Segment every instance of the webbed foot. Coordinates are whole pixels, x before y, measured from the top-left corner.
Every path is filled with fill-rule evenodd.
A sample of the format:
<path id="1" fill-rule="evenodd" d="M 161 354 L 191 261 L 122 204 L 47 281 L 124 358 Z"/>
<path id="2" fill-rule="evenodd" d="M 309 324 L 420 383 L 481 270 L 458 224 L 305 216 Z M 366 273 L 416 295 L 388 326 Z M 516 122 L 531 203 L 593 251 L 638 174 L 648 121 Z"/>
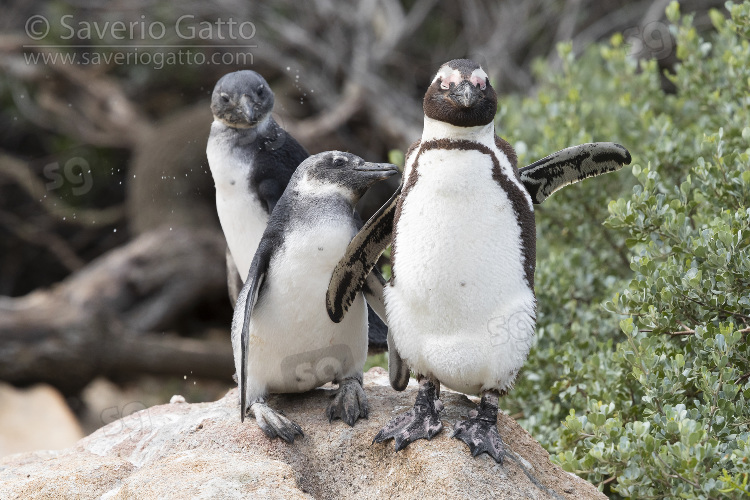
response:
<path id="1" fill-rule="evenodd" d="M 331 423 L 335 419 L 341 419 L 348 425 L 353 427 L 356 421 L 360 418 L 368 418 L 369 412 L 369 408 L 366 396 L 362 386 L 362 375 L 346 378 L 339 383 L 339 387 L 332 401 L 326 410 L 326 415 Z"/>
<path id="2" fill-rule="evenodd" d="M 271 439 L 278 437 L 289 443 L 293 443 L 297 435 L 304 437 L 304 434 L 300 426 L 288 418 L 280 412 L 277 412 L 268 406 L 263 399 L 259 399 L 250 405 L 250 411 L 254 416 L 261 430 Z"/>
<path id="3" fill-rule="evenodd" d="M 482 453 L 488 453 L 497 463 L 502 463 L 505 453 L 504 444 L 497 429 L 498 393 L 494 391 L 488 391 L 483 394 L 480 404 L 476 409 L 471 411 L 467 420 L 460 421 L 455 424 L 452 437 L 459 439 L 468 445 L 473 456 L 475 457 Z"/>
<path id="4" fill-rule="evenodd" d="M 416 440 L 424 438 L 429 440 L 442 430 L 443 425 L 439 418 L 439 414 L 443 409 L 443 403 L 437 398 L 439 382 L 424 377 L 420 382 L 420 388 L 413 408 L 391 420 L 373 439 L 373 443 L 380 442 L 393 438 L 395 442 L 395 451 L 400 451 Z"/>

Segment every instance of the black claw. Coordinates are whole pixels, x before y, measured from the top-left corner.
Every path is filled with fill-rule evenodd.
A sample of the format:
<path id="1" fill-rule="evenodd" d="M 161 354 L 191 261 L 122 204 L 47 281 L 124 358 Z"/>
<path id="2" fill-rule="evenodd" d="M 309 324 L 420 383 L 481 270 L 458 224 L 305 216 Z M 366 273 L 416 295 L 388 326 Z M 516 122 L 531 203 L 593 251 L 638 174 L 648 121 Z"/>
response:
<path id="1" fill-rule="evenodd" d="M 304 434 L 300 426 L 279 412 L 276 412 L 265 404 L 258 403 L 251 406 L 257 422 L 262 431 L 271 439 L 278 437 L 288 443 L 293 443 L 297 435 L 304 438 Z"/>
<path id="2" fill-rule="evenodd" d="M 397 452 L 405 448 L 411 443 L 419 439 L 430 439 L 439 433 L 443 427 L 438 415 L 443 408 L 442 402 L 436 398 L 436 386 L 430 381 L 421 383 L 414 407 L 410 410 L 392 419 L 373 439 L 373 444 L 382 442 L 394 438 L 394 447 Z"/>
<path id="3" fill-rule="evenodd" d="M 335 419 L 340 419 L 352 428 L 359 418 L 367 418 L 369 411 L 366 396 L 362 387 L 361 381 L 355 378 L 349 378 L 342 381 L 333 400 L 325 411 L 330 423 Z"/>
<path id="4" fill-rule="evenodd" d="M 505 453 L 504 445 L 497 430 L 497 406 L 483 397 L 481 402 L 477 409 L 470 412 L 468 419 L 455 424 L 452 436 L 467 444 L 473 457 L 487 452 L 496 462 L 502 464 Z"/>
<path id="5" fill-rule="evenodd" d="M 264 423 L 262 423 L 258 422 L 259 426 L 266 436 L 270 439 L 274 439 L 277 435 L 273 428 L 272 428 Z"/>

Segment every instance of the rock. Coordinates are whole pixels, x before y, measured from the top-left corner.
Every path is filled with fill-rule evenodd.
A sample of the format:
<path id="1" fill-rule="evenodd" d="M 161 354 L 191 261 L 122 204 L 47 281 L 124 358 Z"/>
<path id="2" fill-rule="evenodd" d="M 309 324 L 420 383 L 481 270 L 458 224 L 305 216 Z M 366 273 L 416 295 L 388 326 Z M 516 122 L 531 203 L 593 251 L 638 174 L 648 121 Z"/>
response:
<path id="1" fill-rule="evenodd" d="M 84 436 L 75 416 L 60 393 L 50 385 L 40 384 L 27 389 L 18 389 L 6 383 L 0 383 L 0 457 L 16 453 L 45 449 L 62 449 L 73 445 Z"/>
<path id="2" fill-rule="evenodd" d="M 359 421 L 352 429 L 340 421 L 328 422 L 324 413 L 333 390 L 325 387 L 302 395 L 271 396 L 268 402 L 302 426 L 306 436 L 291 444 L 266 438 L 252 418 L 240 424 L 237 389 L 215 403 L 177 403 L 153 407 L 111 423 L 62 452 L 40 452 L 17 455 L 0 460 L 0 498 L 39 498 L 48 496 L 113 499 L 130 498 L 342 498 L 372 499 L 395 498 L 529 498 L 606 499 L 594 486 L 552 464 L 546 451 L 509 416 L 499 415 L 499 432 L 516 458 L 499 465 L 486 455 L 472 459 L 465 444 L 450 437 L 450 428 L 475 405 L 466 396 L 443 390 L 445 430 L 431 441 L 421 440 L 395 454 L 392 442 L 371 445 L 372 438 L 392 416 L 409 408 L 415 399 L 416 383 L 400 394 L 390 389 L 386 371 L 375 367 L 365 375 L 365 387 L 370 403 L 370 419 Z"/>

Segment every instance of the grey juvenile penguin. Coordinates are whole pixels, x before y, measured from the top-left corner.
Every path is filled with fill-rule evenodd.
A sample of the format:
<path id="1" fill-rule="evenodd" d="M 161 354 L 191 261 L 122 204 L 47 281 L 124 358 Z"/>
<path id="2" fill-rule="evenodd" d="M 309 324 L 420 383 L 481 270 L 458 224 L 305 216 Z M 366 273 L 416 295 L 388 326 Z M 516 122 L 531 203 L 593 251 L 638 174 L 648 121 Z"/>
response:
<path id="1" fill-rule="evenodd" d="M 414 408 L 394 418 L 374 439 L 377 443 L 394 437 L 397 452 L 418 438 L 431 438 L 441 430 L 440 384 L 465 393 L 482 395 L 480 404 L 465 420 L 455 423 L 453 436 L 466 442 L 474 456 L 485 452 L 501 463 L 505 451 L 497 429 L 498 398 L 509 391 L 528 354 L 535 330 L 535 224 L 533 206 L 561 187 L 595 175 L 617 170 L 631 161 L 626 149 L 614 143 L 587 144 L 563 150 L 518 171 L 516 154 L 509 143 L 495 135 L 494 122 L 498 99 L 483 68 L 471 60 L 453 60 L 440 67 L 424 97 L 424 128 L 422 138 L 408 150 L 402 186 L 355 238 L 333 275 L 327 298 L 328 314 L 337 322 L 346 314 L 349 298 L 357 291 L 384 248 L 392 241 L 393 276 L 384 290 L 388 323 L 389 368 L 392 387 L 401 391 L 407 386 L 410 368 L 416 372 L 420 388 Z"/>
<path id="2" fill-rule="evenodd" d="M 207 146 L 207 156 L 216 187 L 217 212 L 228 245 L 227 262 L 229 292 L 233 305 L 250 268 L 251 262 L 269 218 L 297 166 L 310 155 L 307 151 L 273 119 L 274 95 L 268 84 L 260 74 L 249 69 L 226 74 L 216 83 L 212 96 L 211 107 L 214 118 Z M 369 345 L 375 351 L 386 348 L 387 327 L 368 307 L 369 329 Z"/>
<path id="3" fill-rule="evenodd" d="M 217 212 L 228 244 L 227 260 L 230 268 L 236 268 L 238 274 L 230 273 L 230 289 L 234 286 L 238 290 L 235 278 L 245 279 L 253 256 L 265 228 L 270 215 L 298 165 L 309 156 L 306 150 L 290 135 L 278 125 L 271 115 L 274 104 L 274 95 L 264 78 L 252 70 L 243 70 L 224 75 L 216 84 L 212 94 L 211 109 L 214 117 L 207 147 L 207 156 L 216 187 Z"/>
<path id="4" fill-rule="evenodd" d="M 359 417 L 368 417 L 368 407 L 362 385 L 362 372 L 367 353 L 367 309 L 363 293 L 355 292 L 347 319 L 333 324 L 326 313 L 324 298 L 333 270 L 359 226 L 354 210 L 355 204 L 372 183 L 399 173 L 395 165 L 367 163 L 353 154 L 334 151 L 311 156 L 298 167 L 271 215 L 251 264 L 247 279 L 239 295 L 232 324 L 232 341 L 239 382 L 242 420 L 248 410 L 253 413 L 261 429 L 271 438 L 278 436 L 289 442 L 303 433 L 299 426 L 266 405 L 264 397 L 269 393 L 293 393 L 304 392 L 329 382 L 339 383 L 339 390 L 326 412 L 329 419 L 340 418 L 352 427 Z M 382 301 L 382 280 L 372 273 L 365 289 L 371 303 L 384 316 Z"/>

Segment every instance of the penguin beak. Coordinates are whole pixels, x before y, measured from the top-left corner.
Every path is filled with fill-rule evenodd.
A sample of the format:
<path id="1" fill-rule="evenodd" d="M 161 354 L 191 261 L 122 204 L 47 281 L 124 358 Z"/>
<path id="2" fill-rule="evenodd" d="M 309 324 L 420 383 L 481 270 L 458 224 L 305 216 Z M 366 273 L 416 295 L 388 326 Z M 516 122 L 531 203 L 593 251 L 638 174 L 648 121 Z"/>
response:
<path id="1" fill-rule="evenodd" d="M 253 125 L 256 121 L 255 119 L 254 106 L 253 102 L 250 100 L 248 96 L 244 95 L 240 99 L 239 107 L 238 105 L 239 111 L 246 119 L 249 124 Z"/>
<path id="2" fill-rule="evenodd" d="M 457 103 L 461 107 L 466 108 L 470 108 L 479 100 L 480 94 L 480 90 L 468 80 L 465 80 L 460 83 L 450 95 L 453 101 Z"/>
<path id="3" fill-rule="evenodd" d="M 368 177 L 378 180 L 382 180 L 390 177 L 398 173 L 399 173 L 398 167 L 395 165 L 387 163 L 374 163 L 366 162 L 352 169 L 354 170 L 368 174 Z"/>

